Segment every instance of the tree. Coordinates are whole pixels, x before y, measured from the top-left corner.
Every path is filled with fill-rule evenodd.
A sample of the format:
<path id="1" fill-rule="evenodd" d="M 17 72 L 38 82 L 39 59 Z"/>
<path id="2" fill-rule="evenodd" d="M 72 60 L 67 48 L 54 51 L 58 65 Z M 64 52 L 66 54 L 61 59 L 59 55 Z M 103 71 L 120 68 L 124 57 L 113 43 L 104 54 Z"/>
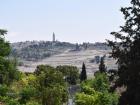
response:
<path id="1" fill-rule="evenodd" d="M 67 101 L 67 92 L 65 82 L 63 78 L 63 74 L 59 71 L 58 71 L 54 68 L 50 66 L 44 65 L 39 65 L 36 70 L 35 72 L 36 78 L 36 84 L 35 88 L 38 90 L 39 96 L 38 96 L 42 103 L 42 105 L 61 105 Z"/>
<path id="2" fill-rule="evenodd" d="M 122 12 L 124 16 L 125 22 L 124 26 L 119 27 L 121 28 L 119 32 L 112 32 L 111 34 L 116 37 L 114 38 L 117 40 L 113 41 L 108 41 L 110 48 L 111 46 L 112 51 L 111 56 L 116 59 L 118 64 L 118 74 L 119 78 L 117 80 L 115 84 L 115 87 L 119 87 L 124 86 L 126 87 L 126 89 L 122 94 L 119 101 L 119 105 L 140 105 L 139 96 L 140 98 L 140 1 L 138 0 L 131 0 L 131 4 L 130 7 L 121 8 L 121 12 Z"/>
<path id="3" fill-rule="evenodd" d="M 115 93 L 109 92 L 109 86 L 110 86 L 107 75 L 103 73 L 99 73 L 97 74 L 96 75 L 94 79 L 92 79 L 82 82 L 81 87 L 81 93 L 77 93 L 75 99 L 75 104 L 78 105 L 117 105 L 118 103 L 118 95 L 114 92 Z"/>
<path id="4" fill-rule="evenodd" d="M 10 47 L 9 42 L 5 41 L 4 36 L 6 33 L 7 35 L 7 31 L 5 30 L 0 29 L 0 57 L 4 57 L 9 55 L 10 53 L 10 49 L 11 51 Z"/>
<path id="5" fill-rule="evenodd" d="M 118 71 L 115 69 L 111 69 L 107 71 L 107 72 L 109 79 L 110 82 L 114 83 L 115 79 L 116 80 L 118 76 Z"/>
<path id="6" fill-rule="evenodd" d="M 16 61 L 14 60 L 9 60 L 8 57 L 10 53 L 11 49 L 9 42 L 5 41 L 4 35 L 8 32 L 5 30 L 1 30 L 0 28 L 0 84 L 5 84 L 9 85 L 13 80 L 18 79 L 19 73 L 16 68 L 17 64 L 16 66 Z"/>
<path id="7" fill-rule="evenodd" d="M 104 73 L 98 73 L 95 75 L 95 79 L 93 80 L 92 87 L 94 87 L 95 90 L 100 92 L 104 92 L 109 90 L 109 80 L 106 74 Z"/>
<path id="8" fill-rule="evenodd" d="M 63 65 L 65 66 L 58 66 L 57 65 L 56 70 L 60 71 L 63 75 L 66 81 L 67 82 L 72 85 L 75 85 L 77 82 L 79 78 L 79 71 L 77 67 L 73 66 Z"/>
<path id="9" fill-rule="evenodd" d="M 48 69 L 49 70 L 53 70 L 51 71 L 55 70 L 55 68 L 51 66 L 47 65 L 38 65 L 35 70 L 34 72 L 36 76 L 37 74 L 37 76 L 40 75 L 42 73 L 46 73 Z"/>
<path id="10" fill-rule="evenodd" d="M 36 96 L 36 89 L 32 87 L 30 85 L 25 87 L 21 90 L 20 94 L 20 98 L 19 102 L 22 104 L 26 104 L 31 98 Z"/>
<path id="11" fill-rule="evenodd" d="M 83 61 L 82 70 L 80 76 L 80 80 L 81 82 L 87 79 L 86 68 L 85 63 Z"/>
<path id="12" fill-rule="evenodd" d="M 100 63 L 99 66 L 99 71 L 102 73 L 106 73 L 106 67 L 104 61 L 104 57 L 101 57 Z"/>

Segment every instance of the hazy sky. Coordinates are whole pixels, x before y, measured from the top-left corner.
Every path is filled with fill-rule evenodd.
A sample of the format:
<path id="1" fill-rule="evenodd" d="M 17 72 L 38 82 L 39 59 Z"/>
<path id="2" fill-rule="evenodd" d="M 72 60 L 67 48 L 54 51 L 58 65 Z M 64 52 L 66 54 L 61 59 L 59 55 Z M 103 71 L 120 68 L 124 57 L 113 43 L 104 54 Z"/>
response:
<path id="1" fill-rule="evenodd" d="M 77 42 L 101 42 L 105 41 L 105 39 L 111 38 L 110 32 L 118 30 L 120 25 L 123 25 L 123 16 L 120 11 L 120 7 L 125 6 L 129 4 L 129 0 L 1 0 L 0 3 L 0 28 L 3 28 L 9 30 L 8 35 L 6 35 L 6 39 L 12 42 L 24 41 L 27 40 L 52 40 L 52 33 L 54 32 L 56 35 L 56 39 L 60 41 Z"/>

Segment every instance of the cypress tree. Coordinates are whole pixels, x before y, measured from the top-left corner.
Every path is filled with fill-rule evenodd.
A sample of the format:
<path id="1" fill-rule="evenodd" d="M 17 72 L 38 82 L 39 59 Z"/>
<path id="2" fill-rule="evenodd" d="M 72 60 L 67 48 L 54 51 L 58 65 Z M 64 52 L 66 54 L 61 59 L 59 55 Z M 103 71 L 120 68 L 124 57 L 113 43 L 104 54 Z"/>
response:
<path id="1" fill-rule="evenodd" d="M 101 57 L 100 63 L 99 66 L 99 71 L 102 73 L 106 73 L 106 67 L 104 63 L 104 57 Z"/>
<path id="2" fill-rule="evenodd" d="M 83 61 L 82 70 L 80 74 L 80 80 L 81 82 L 87 79 L 86 67 L 84 62 Z"/>

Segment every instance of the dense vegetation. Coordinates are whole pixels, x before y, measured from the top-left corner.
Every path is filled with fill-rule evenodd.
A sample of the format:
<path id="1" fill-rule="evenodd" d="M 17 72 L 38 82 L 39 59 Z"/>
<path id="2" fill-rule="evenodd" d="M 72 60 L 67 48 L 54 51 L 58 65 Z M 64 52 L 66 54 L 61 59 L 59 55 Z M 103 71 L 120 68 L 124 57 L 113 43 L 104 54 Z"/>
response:
<path id="1" fill-rule="evenodd" d="M 76 105 L 117 105 L 118 103 L 118 96 L 115 91 L 114 93 L 113 91 L 113 93 L 109 91 L 110 85 L 109 80 L 106 74 L 104 73 L 98 73 L 96 74 L 94 79 L 91 79 L 87 80 L 81 84 L 81 92 L 76 94 L 76 98 L 75 101 Z"/>

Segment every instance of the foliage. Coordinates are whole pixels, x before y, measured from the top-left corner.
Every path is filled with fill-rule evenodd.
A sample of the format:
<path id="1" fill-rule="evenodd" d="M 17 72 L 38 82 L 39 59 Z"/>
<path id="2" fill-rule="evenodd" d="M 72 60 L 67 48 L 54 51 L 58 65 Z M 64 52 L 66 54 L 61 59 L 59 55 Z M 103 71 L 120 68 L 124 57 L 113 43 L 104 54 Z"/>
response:
<path id="1" fill-rule="evenodd" d="M 99 94 L 98 100 L 98 104 L 101 105 L 118 105 L 118 95 L 115 93 L 104 92 L 104 93 Z"/>
<path id="2" fill-rule="evenodd" d="M 30 101 L 25 104 L 27 105 L 42 105 L 40 104 L 34 100 L 32 101 Z"/>
<path id="3" fill-rule="evenodd" d="M 82 69 L 80 76 L 80 80 L 81 82 L 86 80 L 87 79 L 86 68 L 85 64 L 83 62 Z"/>
<path id="4" fill-rule="evenodd" d="M 10 47 L 9 42 L 5 41 L 4 35 L 8 32 L 5 30 L 1 30 L 0 28 L 0 84 L 5 84 L 9 85 L 13 80 L 18 79 L 19 79 L 19 73 L 16 68 L 16 62 L 14 60 L 10 60 L 7 58 L 10 53 L 11 48 Z"/>
<path id="5" fill-rule="evenodd" d="M 1 101 L 6 105 L 21 105 L 19 104 L 26 105 L 42 105 L 61 105 L 66 102 L 68 97 L 65 82 L 63 77 L 64 77 L 63 73 L 58 70 L 56 70 L 56 68 L 46 65 L 41 65 L 37 67 L 34 74 L 26 73 L 20 73 L 17 69 L 17 60 L 15 59 L 8 59 L 8 56 L 10 52 L 10 47 L 9 43 L 5 41 L 4 36 L 4 34 L 8 31 L 2 30 L 0 30 L 0 101 Z M 69 75 L 71 81 L 76 81 L 75 80 L 75 74 L 77 77 L 77 73 L 76 73 L 78 70 L 75 72 L 72 71 L 76 70 L 73 66 L 72 70 L 69 71 Z M 72 78 L 70 77 L 74 78 L 74 80 L 71 79 Z M 73 73 L 74 75 L 73 77 L 72 77 Z"/>
<path id="6" fill-rule="evenodd" d="M 0 57 L 4 57 L 9 55 L 10 53 L 10 47 L 9 42 L 5 41 L 4 36 L 6 33 L 7 35 L 7 31 L 5 30 L 0 29 Z"/>
<path id="7" fill-rule="evenodd" d="M 109 81 L 113 83 L 115 82 L 118 77 L 118 71 L 114 69 L 109 69 L 111 70 L 108 70 L 107 74 L 109 78 Z"/>
<path id="8" fill-rule="evenodd" d="M 24 87 L 20 93 L 19 96 L 20 94 L 20 98 L 19 102 L 22 104 L 26 104 L 31 98 L 36 96 L 36 89 L 32 87 L 31 87 L 27 86 L 29 87 Z"/>
<path id="9" fill-rule="evenodd" d="M 54 85 L 56 86 L 48 87 L 47 87 L 43 89 L 41 94 L 42 100 L 42 105 L 61 105 L 67 101 L 67 95 L 66 91 L 64 87 L 59 85 Z"/>
<path id="10" fill-rule="evenodd" d="M 38 91 L 39 92 L 39 96 L 38 96 L 40 99 L 42 103 L 42 105 L 60 105 L 65 102 L 67 101 L 67 92 L 63 77 L 63 74 L 59 71 L 55 70 L 54 68 L 50 66 L 49 66 L 42 65 L 38 66 L 38 73 L 36 70 L 35 73 L 37 73 L 37 77 L 36 82 L 37 80 L 37 85 L 35 87 Z"/>
<path id="11" fill-rule="evenodd" d="M 116 37 L 114 38 L 117 40 L 113 41 L 108 41 L 109 45 L 112 49 L 112 57 L 116 59 L 117 59 L 118 67 L 118 75 L 119 77 L 116 82 L 115 87 L 119 87 L 124 86 L 126 87 L 126 91 L 121 94 L 119 105 L 139 105 L 140 103 L 139 99 L 140 95 L 140 73 L 140 33 L 140 1 L 138 0 L 131 0 L 131 4 L 129 7 L 121 8 L 121 12 L 122 12 L 124 16 L 125 22 L 124 26 L 119 27 L 121 28 L 119 32 L 112 32 L 111 34 Z M 119 39 L 119 43 L 118 41 Z"/>
<path id="12" fill-rule="evenodd" d="M 5 41 L 5 37 L 3 36 L 8 32 L 5 30 L 0 29 L 0 100 L 7 105 L 18 105 L 18 102 L 15 100 L 9 97 L 7 97 L 9 89 L 9 87 L 8 87 L 14 80 L 18 80 L 19 78 L 19 73 L 16 68 L 16 62 L 15 64 L 14 60 L 9 60 L 8 57 L 10 53 L 11 50 L 9 42 Z"/>
<path id="13" fill-rule="evenodd" d="M 69 84 L 74 85 L 76 84 L 79 78 L 79 71 L 77 67 L 73 66 L 58 66 L 57 65 L 56 70 L 60 71 L 63 75 L 65 79 Z"/>
<path id="14" fill-rule="evenodd" d="M 41 75 L 40 74 L 45 72 L 46 74 L 47 70 L 52 70 L 52 72 L 55 68 L 51 66 L 47 65 L 38 65 L 34 73 L 37 75 Z"/>
<path id="15" fill-rule="evenodd" d="M 76 102 L 75 100 L 76 105 L 97 105 L 96 101 L 97 99 L 96 100 L 97 97 L 90 95 L 82 93 L 78 94 L 76 96 Z"/>
<path id="16" fill-rule="evenodd" d="M 0 35 L 1 35 L 5 36 L 3 35 L 7 34 L 7 30 L 0 29 Z"/>
<path id="17" fill-rule="evenodd" d="M 118 103 L 118 95 L 109 93 L 108 92 L 104 93 L 97 92 L 95 93 L 90 95 L 88 94 L 82 93 L 78 93 L 76 96 L 76 102 L 75 100 L 76 105 L 117 105 Z"/>
<path id="18" fill-rule="evenodd" d="M 115 93 L 113 93 L 109 92 L 109 83 L 107 75 L 103 73 L 100 73 L 96 74 L 95 78 L 90 80 L 84 81 L 81 85 L 81 93 L 77 93 L 75 99 L 75 101 L 76 105 L 117 105 L 118 103 L 118 95 Z"/>
<path id="19" fill-rule="evenodd" d="M 104 61 L 104 57 L 101 57 L 100 63 L 99 66 L 99 71 L 102 73 L 106 73 L 106 67 Z"/>
<path id="20" fill-rule="evenodd" d="M 38 71 L 34 71 L 36 72 L 33 74 L 24 74 L 24 72 L 21 76 L 21 79 L 18 81 L 14 81 L 10 86 L 9 92 L 8 95 L 9 100 L 14 100 L 15 97 L 15 101 L 19 103 L 17 104 L 32 105 L 52 105 L 61 105 L 66 102 L 67 102 L 68 98 L 67 91 L 65 83 L 63 76 L 63 75 L 61 72 L 50 66 L 41 65 L 39 66 L 38 67 Z M 2 87 L 1 91 L 3 89 L 4 91 L 5 87 L 4 90 Z M 7 93 L 3 93 L 4 95 Z M 6 103 L 5 101 L 4 103 Z"/>
<path id="21" fill-rule="evenodd" d="M 0 79 L 2 85 L 3 83 L 8 85 L 9 84 L 14 80 L 18 80 L 20 77 L 20 73 L 18 70 L 17 72 L 16 65 L 14 62 L 14 60 L 8 60 L 4 58 L 1 58 L 0 61 L 0 71 L 1 81 Z"/>
<path id="22" fill-rule="evenodd" d="M 9 88 L 5 85 L 0 85 L 0 96 L 6 96 L 8 89 Z"/>
<path id="23" fill-rule="evenodd" d="M 97 73 L 95 76 L 95 80 L 94 78 L 92 85 L 93 87 L 96 91 L 103 92 L 108 91 L 110 86 L 109 87 L 110 83 L 109 85 L 109 80 L 106 74 L 102 73 L 101 75 L 101 73 Z"/>
<path id="24" fill-rule="evenodd" d="M 3 97 L 0 96 L 0 100 L 3 104 L 4 102 L 4 105 L 20 105 L 18 101 L 12 98 L 6 97 L 7 96 Z"/>

